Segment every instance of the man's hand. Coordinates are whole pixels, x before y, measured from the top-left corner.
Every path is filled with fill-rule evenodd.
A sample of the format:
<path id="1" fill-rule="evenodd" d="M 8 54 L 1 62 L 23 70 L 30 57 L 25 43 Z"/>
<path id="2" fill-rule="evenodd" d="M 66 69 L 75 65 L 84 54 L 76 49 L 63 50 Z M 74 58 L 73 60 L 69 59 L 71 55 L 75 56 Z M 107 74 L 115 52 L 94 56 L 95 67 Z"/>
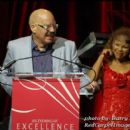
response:
<path id="1" fill-rule="evenodd" d="M 95 93 L 96 92 L 100 90 L 100 86 L 97 81 L 93 81 L 92 83 L 86 86 L 86 88 L 88 91 L 89 92 Z"/>

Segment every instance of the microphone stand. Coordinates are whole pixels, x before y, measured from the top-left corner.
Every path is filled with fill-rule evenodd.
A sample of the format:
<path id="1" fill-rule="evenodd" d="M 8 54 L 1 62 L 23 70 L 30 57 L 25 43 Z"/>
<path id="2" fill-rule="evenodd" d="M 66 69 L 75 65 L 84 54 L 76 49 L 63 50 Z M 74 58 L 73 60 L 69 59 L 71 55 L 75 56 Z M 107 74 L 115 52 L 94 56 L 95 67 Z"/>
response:
<path id="1" fill-rule="evenodd" d="M 41 55 L 26 57 L 17 59 L 10 62 L 6 65 L 0 68 L 0 73 L 4 70 L 8 69 L 9 68 L 18 61 L 21 60 L 23 60 L 37 57 L 46 55 L 51 54 L 52 57 L 57 59 L 65 61 L 69 63 L 77 65 L 80 69 L 83 68 L 85 68 L 93 71 L 94 73 L 94 77 L 89 84 L 87 84 L 81 87 L 80 89 L 84 88 L 85 86 L 90 84 L 94 81 L 96 77 L 96 73 L 94 69 L 93 68 L 83 64 L 79 63 L 78 63 L 64 59 L 61 58 L 53 55 L 52 54 L 53 51 L 50 52 L 52 53 L 47 53 L 43 55 Z M 5 83 L 0 83 L 0 84 L 4 84 Z M 85 72 L 84 74 L 86 74 Z"/>

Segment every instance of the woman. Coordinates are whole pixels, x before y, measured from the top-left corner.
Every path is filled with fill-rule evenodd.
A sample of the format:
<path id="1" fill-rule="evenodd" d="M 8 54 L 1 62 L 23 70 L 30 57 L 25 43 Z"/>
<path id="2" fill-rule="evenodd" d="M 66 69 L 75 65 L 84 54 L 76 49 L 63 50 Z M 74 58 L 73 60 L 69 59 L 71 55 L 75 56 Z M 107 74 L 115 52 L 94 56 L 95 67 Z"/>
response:
<path id="1" fill-rule="evenodd" d="M 96 73 L 96 80 L 101 79 L 102 83 L 102 91 L 103 89 L 102 95 L 103 99 L 102 100 L 102 105 L 99 113 L 96 119 L 96 123 L 94 127 L 94 129 L 99 130 L 105 130 L 103 129 L 110 130 L 130 130 L 130 28 L 125 27 L 121 27 L 114 32 L 113 33 L 108 40 L 108 41 L 105 47 L 102 52 L 99 56 L 93 67 Z M 89 71 L 89 76 L 91 79 L 94 75 L 90 72 Z"/>

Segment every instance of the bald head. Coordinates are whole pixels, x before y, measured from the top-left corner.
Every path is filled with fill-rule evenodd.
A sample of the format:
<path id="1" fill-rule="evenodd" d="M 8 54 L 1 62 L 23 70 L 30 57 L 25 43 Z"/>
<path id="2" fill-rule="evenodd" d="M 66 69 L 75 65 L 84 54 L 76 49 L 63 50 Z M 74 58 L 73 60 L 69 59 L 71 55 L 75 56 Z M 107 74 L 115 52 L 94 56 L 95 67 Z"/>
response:
<path id="1" fill-rule="evenodd" d="M 52 43 L 55 41 L 55 36 L 57 27 L 56 24 L 57 26 L 55 19 L 53 15 L 49 10 L 43 9 L 38 9 L 34 11 L 33 11 L 31 15 L 30 16 L 29 21 L 29 25 L 32 32 L 32 36 L 34 43 L 36 43 L 37 46 L 41 48 L 42 47 L 45 45 Z"/>
<path id="2" fill-rule="evenodd" d="M 29 20 L 29 24 L 30 26 L 36 23 L 39 23 L 39 21 L 49 19 L 55 20 L 55 19 L 53 15 L 49 10 L 43 9 L 38 9 L 34 11 L 33 11 L 30 16 Z"/>

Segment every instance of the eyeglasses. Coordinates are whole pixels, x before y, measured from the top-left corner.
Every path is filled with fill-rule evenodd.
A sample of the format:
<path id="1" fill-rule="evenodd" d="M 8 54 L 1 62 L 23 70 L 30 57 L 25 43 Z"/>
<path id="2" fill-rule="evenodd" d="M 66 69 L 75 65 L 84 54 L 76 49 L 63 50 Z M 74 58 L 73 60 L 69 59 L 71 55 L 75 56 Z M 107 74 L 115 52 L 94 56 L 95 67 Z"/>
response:
<path id="1" fill-rule="evenodd" d="M 56 24 L 55 25 L 51 24 L 50 25 L 48 24 L 41 25 L 39 23 L 38 26 L 46 30 L 49 30 L 52 26 L 55 30 L 59 28 L 57 27 L 60 25 Z"/>

